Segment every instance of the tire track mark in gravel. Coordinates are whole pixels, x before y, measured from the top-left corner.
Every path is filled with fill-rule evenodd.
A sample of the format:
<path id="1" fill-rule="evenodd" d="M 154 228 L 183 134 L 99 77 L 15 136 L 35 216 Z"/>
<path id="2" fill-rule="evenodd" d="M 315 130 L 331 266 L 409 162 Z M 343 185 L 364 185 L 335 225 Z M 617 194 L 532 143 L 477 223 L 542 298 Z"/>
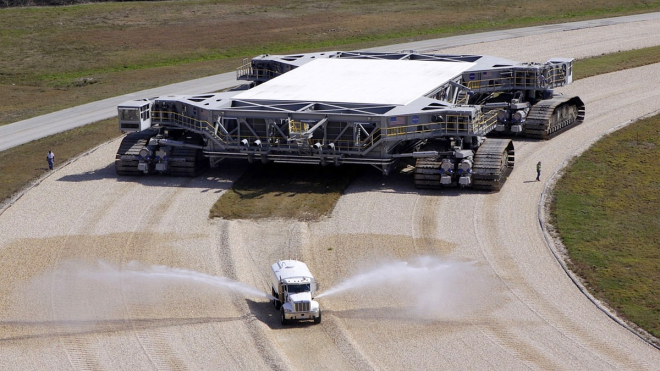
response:
<path id="1" fill-rule="evenodd" d="M 442 219 L 446 214 L 439 213 L 447 204 L 452 202 L 447 200 L 448 194 L 440 194 L 441 195 L 421 196 L 417 198 L 414 207 L 412 222 L 412 235 L 415 242 L 418 238 L 423 241 L 433 241 L 436 237 L 436 232 L 443 223 Z M 479 332 L 488 341 L 510 356 L 518 359 L 522 359 L 518 353 L 510 350 L 509 348 L 518 349 L 525 348 L 525 344 L 521 341 L 514 342 L 512 336 L 506 336 L 510 339 L 507 343 L 510 347 L 505 347 L 492 336 L 489 332 L 484 330 L 484 327 L 488 328 L 492 326 L 487 322 L 484 324 L 483 322 L 475 323 L 475 319 L 471 317 L 469 325 Z M 545 369 L 557 369 L 555 365 L 547 363 Z M 477 198 L 483 197 L 482 194 L 475 193 L 472 197 Z M 472 344 L 468 345 L 465 341 L 461 339 L 465 347 L 472 347 Z M 499 326 L 505 329 L 511 324 L 503 324 Z M 478 209 L 475 204 L 474 215 L 478 215 Z M 453 193 L 457 190 L 445 190 L 445 193 L 449 192 Z M 476 357 L 480 352 L 475 349 L 474 353 Z M 527 363 L 524 368 L 531 368 Z M 416 252 L 418 244 L 414 243 Z M 465 192 L 465 190 L 461 190 L 458 192 Z M 478 240 L 478 233 L 475 234 Z M 492 367 L 497 367 L 493 363 Z"/>
<path id="2" fill-rule="evenodd" d="M 319 234 L 313 236 L 305 257 L 307 263 L 317 267 L 319 276 L 329 280 L 329 285 L 336 285 L 348 277 L 386 262 L 411 259 L 420 255 L 443 256 L 452 251 L 455 245 L 436 239 L 436 214 L 444 199 L 405 191 L 402 195 L 389 195 L 391 187 L 409 190 L 409 183 L 401 184 L 405 179 L 396 179 L 384 186 L 378 177 L 363 180 L 359 183 L 353 184 L 347 200 L 342 201 L 331 220 L 326 220 L 311 228 Z M 390 295 L 364 298 L 358 293 L 348 293 L 340 297 L 327 298 L 328 303 L 320 303 L 325 308 L 323 324 L 332 324 L 332 333 L 339 331 L 344 334 L 337 346 L 342 351 L 359 355 L 359 363 L 352 361 L 353 369 L 384 369 L 409 364 L 405 361 L 394 366 L 382 350 L 365 334 L 370 333 L 372 338 L 390 339 L 397 336 L 396 326 L 392 327 L 392 319 L 399 319 L 400 307 L 392 306 Z M 401 210 L 387 215 L 389 222 L 383 227 L 381 210 Z M 380 314 L 384 322 L 373 328 L 368 324 Z M 352 210 L 370 211 L 370 215 L 356 213 Z M 379 224 L 380 233 L 371 232 Z M 373 191 L 382 186 L 385 191 Z M 350 362 L 352 356 L 347 353 L 346 357 Z M 384 340 L 385 347 L 391 344 Z"/>
<path id="3" fill-rule="evenodd" d="M 483 193 L 461 189 L 443 189 L 440 194 L 432 193 L 426 196 L 422 191 L 414 204 L 410 227 L 413 243 L 418 256 L 420 251 L 438 251 L 439 237 L 435 234 L 447 235 L 453 242 L 443 241 L 444 246 L 441 256 L 446 257 L 456 256 L 460 261 L 464 259 L 475 260 L 471 253 L 472 237 L 455 240 L 455 236 L 466 233 L 462 226 L 471 224 L 462 222 L 460 218 L 473 214 L 466 211 L 476 197 L 481 197 Z M 489 343 L 499 349 L 511 359 L 516 359 L 514 354 L 500 344 L 483 327 L 493 321 L 490 311 L 494 309 L 489 306 L 479 309 L 474 313 L 465 313 L 461 318 L 461 325 L 457 328 L 465 328 L 469 327 L 474 331 L 473 336 L 479 336 L 475 338 L 455 337 L 451 344 L 446 344 L 449 350 L 456 347 L 456 340 L 463 344 L 462 348 L 472 349 L 471 356 L 480 358 L 483 364 L 489 365 L 489 369 L 503 368 L 498 362 L 507 362 L 501 358 L 490 358 L 485 351 L 484 343 Z M 462 362 L 448 360 L 444 366 L 437 366 L 441 368 L 451 368 Z M 446 211 L 448 210 L 459 210 L 456 214 Z M 443 330 L 440 334 L 446 335 Z M 447 322 L 443 321 L 446 327 Z"/>
<path id="4" fill-rule="evenodd" d="M 353 338 L 341 319 L 333 315 L 327 311 L 323 312 L 322 306 L 323 320 L 321 324 L 312 327 L 320 327 L 328 340 L 335 346 L 339 353 L 355 370 L 376 370 L 378 369 L 371 361 L 366 353 Z M 309 263 L 313 273 L 319 270 L 314 267 L 320 268 L 325 265 L 321 262 L 317 263 L 313 258 L 314 254 L 309 251 L 315 249 L 311 241 L 310 232 L 308 223 L 299 223 L 301 231 L 300 236 L 301 243 L 297 244 L 300 248 L 301 260 Z M 322 364 L 319 368 L 326 368 Z M 300 364 L 304 364 L 304 358 Z M 311 335 L 310 331 L 307 335 Z"/>
<path id="5" fill-rule="evenodd" d="M 502 225 L 502 218 L 499 214 L 503 208 L 501 199 L 503 194 L 484 196 L 475 206 L 475 216 L 480 214 L 476 210 L 480 210 L 483 220 L 475 221 L 475 234 L 479 240 L 483 256 L 507 290 L 537 318 L 545 325 L 568 340 L 570 344 L 562 345 L 568 349 L 577 347 L 602 362 L 599 367 L 592 363 L 589 367 L 596 369 L 610 368 L 615 369 L 624 365 L 629 368 L 643 370 L 647 368 L 622 350 L 610 346 L 576 323 L 575 319 L 564 314 L 555 302 L 548 300 L 533 287 L 527 283 L 527 279 L 518 266 L 516 257 L 506 253 L 508 249 L 499 242 L 504 239 L 498 235 L 510 232 L 506 225 Z M 556 360 L 548 357 L 527 340 L 515 334 L 506 326 L 486 326 L 507 348 L 513 350 L 517 357 L 527 362 L 539 365 L 544 369 L 561 369 Z M 591 352 L 585 344 L 592 348 L 600 349 L 602 353 L 614 357 L 619 361 L 617 366 L 611 363 L 600 354 Z M 497 254 L 491 254 L 484 246 L 490 246 L 491 251 L 497 251 Z M 571 334 L 577 335 L 579 339 L 574 338 Z M 483 229 L 479 230 L 478 225 L 482 225 Z"/>
<path id="6" fill-rule="evenodd" d="M 486 243 L 491 244 L 494 242 L 489 233 L 490 229 L 485 224 L 492 219 L 485 211 L 485 207 L 488 200 L 494 199 L 497 195 L 492 194 L 488 195 L 474 195 L 478 200 L 474 203 L 473 220 L 473 224 L 474 234 L 480 247 L 480 253 L 498 279 L 515 298 L 533 312 L 538 315 L 525 299 L 520 296 L 509 283 L 512 279 L 512 270 L 515 266 L 513 257 L 503 260 L 497 260 L 496 255 L 488 254 L 484 248 Z M 531 368 L 533 364 L 540 365 L 542 369 L 551 370 L 556 370 L 561 368 L 550 358 L 541 353 L 511 331 L 508 326 L 500 324 L 495 324 L 483 326 L 488 330 L 488 335 L 484 330 L 480 329 L 488 338 L 509 354 L 522 361 L 526 367 Z M 522 282 L 522 279 L 516 279 L 516 282 Z M 506 273 L 506 277 L 502 276 Z"/>
<path id="7" fill-rule="evenodd" d="M 66 308 L 62 307 L 58 308 L 57 299 L 62 300 L 62 297 L 56 299 L 56 295 L 63 295 L 55 285 L 59 281 L 56 275 L 63 262 L 69 261 L 69 257 L 65 257 L 65 250 L 70 244 L 70 240 L 74 230 L 78 224 L 82 224 L 81 222 L 92 206 L 90 203 L 86 203 L 84 208 L 68 229 L 62 241 L 57 248 L 57 252 L 54 259 L 53 270 L 51 276 L 51 295 L 50 299 L 51 313 L 51 317 L 56 326 L 56 331 L 59 342 L 66 355 L 71 368 L 80 370 L 89 369 L 102 369 L 100 359 L 90 357 L 94 354 L 99 354 L 103 350 L 98 348 L 98 343 L 88 339 L 94 335 L 70 336 L 70 327 L 66 325 L 67 318 L 70 314 Z M 86 298 L 74 290 L 75 296 L 67 298 L 66 302 L 71 302 L 84 303 Z M 64 318 L 65 323 L 61 324 L 60 318 Z"/>
<path id="8" fill-rule="evenodd" d="M 236 280 L 241 281 L 237 267 L 243 264 L 237 262 L 237 256 L 248 256 L 250 261 L 249 263 L 254 269 L 245 273 L 251 276 L 263 277 L 258 270 L 263 265 L 263 261 L 255 257 L 249 249 L 245 250 L 240 248 L 246 244 L 242 241 L 243 231 L 237 224 L 243 221 L 236 222 L 220 220 L 218 227 L 214 229 L 213 241 L 217 241 L 221 270 L 226 277 Z M 288 361 L 286 356 L 274 343 L 261 322 L 256 319 L 250 306 L 245 302 L 244 298 L 234 294 L 232 303 L 243 315 L 242 320 L 263 362 L 266 369 L 282 371 L 296 369 Z M 248 232 L 248 235 L 252 238 L 257 237 Z M 262 271 L 266 271 L 267 266 L 263 266 Z"/>
<path id="9" fill-rule="evenodd" d="M 263 340 L 278 353 L 288 369 L 328 369 L 328 365 L 334 365 L 333 369 L 374 369 L 373 365 L 366 358 L 329 310 L 323 312 L 323 323 L 316 325 L 309 322 L 304 322 L 283 326 L 279 323 L 279 314 L 270 303 L 250 305 L 252 312 L 272 331 L 268 331 L 261 325 Z M 221 222 L 228 231 L 227 243 L 231 245 L 231 257 L 234 273 L 241 282 L 250 282 L 270 293 L 270 265 L 279 259 L 298 259 L 306 262 L 312 271 L 317 274 L 324 263 L 318 264 L 312 257 L 309 251 L 314 248 L 308 223 L 284 220 Z M 316 355 L 310 358 L 310 354 Z"/>
<path id="10" fill-rule="evenodd" d="M 432 195 L 428 196 L 422 195 L 418 195 L 415 199 L 411 216 L 410 224 L 413 247 L 417 256 L 420 256 L 420 247 L 422 251 L 428 251 L 435 240 L 440 215 L 437 211 L 441 208 L 445 201 L 442 195 Z"/>
<path id="11" fill-rule="evenodd" d="M 95 246 L 80 246 L 71 239 L 71 232 L 74 228 L 84 231 L 90 231 L 105 221 L 105 212 L 113 204 L 126 205 L 134 205 L 126 200 L 131 198 L 133 194 L 143 192 L 143 184 L 128 183 L 121 186 L 118 191 L 104 194 L 106 198 L 101 202 L 102 210 L 94 213 L 88 218 L 83 218 L 93 203 L 88 203 L 85 210 L 71 226 L 70 231 L 64 239 L 59 251 L 63 251 L 64 247 L 74 247 L 67 258 L 61 252 L 55 261 L 67 261 L 87 255 L 86 250 L 102 250 L 98 247 L 105 244 L 107 236 L 102 236 L 92 240 Z M 70 336 L 65 339 L 65 350 L 74 364 L 80 369 L 102 369 L 104 364 L 100 359 L 91 360 L 90 356 L 94 354 L 105 354 L 106 362 L 116 363 L 107 348 L 102 346 L 103 341 L 94 330 L 83 336 Z M 119 257 L 119 265 L 120 269 L 133 245 L 136 238 L 147 238 L 148 234 L 139 229 L 144 225 L 157 225 L 163 212 L 170 204 L 162 202 L 172 197 L 162 197 L 166 194 L 175 194 L 180 190 L 169 188 L 161 188 L 159 193 L 151 199 L 148 206 L 138 214 L 138 219 L 133 225 L 133 232 L 123 235 L 116 243 L 123 242 L 123 248 L 114 255 Z M 122 279 L 120 290 L 123 301 L 122 305 L 126 314 L 123 319 L 132 331 L 137 345 L 142 351 L 150 366 L 157 369 L 175 369 L 172 362 L 163 363 L 159 357 L 154 357 L 155 349 L 141 333 L 139 327 L 134 321 L 130 303 L 126 296 Z M 79 296 L 69 300 L 80 303 L 85 303 L 91 298 Z M 166 347 L 160 354 L 166 356 L 161 358 L 166 360 L 173 350 Z M 85 306 L 91 310 L 92 318 L 98 318 L 94 304 Z M 73 291 L 84 295 L 84 291 Z M 146 364 L 142 363 L 140 368 L 144 368 Z M 160 345 L 165 344 L 164 340 L 160 341 Z M 89 340 L 93 335 L 96 340 Z M 144 246 L 144 242 L 137 245 Z M 109 237 L 115 239 L 116 235 Z"/>
<path id="12" fill-rule="evenodd" d="M 322 329 L 333 342 L 338 349 L 340 353 L 347 357 L 348 361 L 353 367 L 356 370 L 378 370 L 378 367 L 375 366 L 367 356 L 367 355 L 353 338 L 350 332 L 346 328 L 342 320 L 335 316 L 330 316 L 329 320 L 324 314 L 322 325 Z"/>
<path id="13" fill-rule="evenodd" d="M 145 331 L 136 325 L 135 319 L 151 318 L 151 309 L 144 305 L 132 305 L 136 301 L 129 299 L 125 284 L 125 280 L 121 279 L 121 293 L 126 314 L 125 318 L 129 321 L 132 331 L 142 350 L 152 366 L 157 370 L 180 370 L 187 369 L 185 365 L 173 355 L 177 354 L 169 345 L 166 332 L 158 327 Z M 144 236 L 147 231 L 155 230 L 174 203 L 173 200 L 183 191 L 183 187 L 191 183 L 192 179 L 185 179 L 180 185 L 175 188 L 162 187 L 156 196 L 150 193 L 152 200 L 148 209 L 142 210 L 142 215 L 135 225 L 134 232 L 129 235 L 124 245 L 122 257 L 119 263 L 120 267 L 125 267 L 127 263 L 133 260 L 142 261 L 147 259 L 140 259 L 146 252 L 141 246 L 152 246 L 157 242 L 153 237 L 136 243 L 134 241 L 137 236 Z M 147 182 L 153 180 L 148 178 Z"/>
<path id="14" fill-rule="evenodd" d="M 345 326 L 344 320 L 333 314 L 332 310 L 324 310 L 323 303 L 320 303 L 322 312 L 323 320 L 320 325 L 315 325 L 315 327 L 320 326 L 325 335 L 334 345 L 341 356 L 356 370 L 376 370 L 378 369 L 366 353 L 355 340 L 351 333 Z M 320 262 L 315 259 L 316 255 L 313 250 L 319 247 L 314 244 L 314 239 L 310 234 L 309 228 L 306 228 L 306 243 L 301 245 L 304 246 L 304 260 L 310 265 L 310 269 L 314 269 L 312 273 L 319 271 L 321 267 L 326 266 L 326 262 Z M 371 244 L 371 246 L 366 246 L 367 249 L 377 249 L 376 241 L 372 239 L 362 239 L 361 243 Z"/>
<path id="15" fill-rule="evenodd" d="M 104 193 L 103 198 L 97 205 L 89 205 L 95 207 L 92 211 L 91 216 L 84 221 L 85 225 L 80 228 L 83 231 L 87 231 L 91 234 L 95 227 L 99 225 L 101 220 L 106 217 L 108 211 L 112 206 L 120 203 L 120 202 L 128 192 L 134 185 L 129 182 L 126 182 L 118 187 L 113 187 L 109 193 Z"/>
<path id="16" fill-rule="evenodd" d="M 240 332 L 231 337 L 226 336 L 227 331 L 235 331 L 233 323 L 238 321 L 249 322 L 250 318 L 235 316 L 218 317 L 214 313 L 245 298 L 238 295 L 232 295 L 211 287 L 190 286 L 184 282 L 167 284 L 158 302 L 165 308 L 148 306 L 139 298 L 141 289 L 133 293 L 130 288 L 122 289 L 128 318 L 143 349 L 156 369 L 164 370 L 203 367 L 202 359 L 211 364 L 222 364 L 225 369 L 257 369 L 249 357 L 258 356 L 257 352 L 249 352 L 253 347 L 249 346 L 246 352 L 236 352 L 236 348 L 244 345 Z M 201 258 L 193 252 L 205 254 L 215 239 L 214 226 L 210 225 L 204 212 L 189 213 L 189 207 L 201 207 L 205 201 L 198 203 L 189 199 L 201 197 L 215 180 L 181 178 L 174 188 L 166 187 L 159 193 L 150 192 L 147 197 L 161 201 L 142 209 L 141 221 L 134 223 L 141 226 L 140 230 L 135 231 L 125 245 L 122 261 L 122 267 L 131 260 L 171 265 L 176 258 L 185 266 L 192 264 L 197 269 L 212 275 L 220 272 L 216 259 Z M 177 340 L 182 337 L 197 343 L 201 337 L 211 338 L 207 343 L 215 345 L 213 354 L 200 357 L 196 346 L 192 349 Z M 202 247 L 192 247 L 182 242 L 178 227 L 195 224 L 194 230 L 201 234 L 192 236 L 193 244 L 201 237 Z M 177 326 L 160 326 L 140 327 L 141 321 L 154 317 L 157 321 L 164 317 Z M 173 245 L 171 251 L 162 244 Z M 224 301 L 220 304 L 215 302 L 218 298 Z M 160 312 L 164 314 L 160 317 L 156 316 Z M 198 189 L 204 189 L 200 195 Z"/>
<path id="17" fill-rule="evenodd" d="M 516 256 L 533 253 L 544 248 L 535 246 L 533 251 L 522 250 L 517 252 L 515 244 L 525 241 L 543 240 L 532 233 L 518 230 L 523 227 L 527 230 L 538 230 L 538 222 L 528 223 L 524 220 L 515 220 L 524 216 L 518 214 L 509 206 L 517 203 L 508 184 L 497 197 L 489 197 L 475 208 L 474 216 L 483 218 L 473 222 L 476 236 L 484 236 L 479 244 L 485 257 L 494 271 L 512 294 L 551 329 L 546 332 L 558 334 L 568 341 L 553 341 L 558 349 L 575 358 L 577 353 L 583 360 L 586 353 L 596 361 L 594 365 L 582 363 L 580 367 L 597 369 L 622 367 L 640 369 L 654 368 L 636 357 L 632 353 L 616 345 L 608 333 L 601 336 L 594 332 L 596 325 L 586 326 L 567 313 L 571 312 L 578 313 L 563 303 L 558 304 L 533 285 L 541 283 L 539 279 L 524 275 L 525 267 L 516 263 L 520 258 L 522 262 L 540 260 L 532 256 Z M 588 89 L 593 85 L 600 86 L 596 81 L 624 80 L 616 76 L 637 75 L 652 76 L 644 72 L 655 67 L 651 66 L 578 81 L 569 88 L 582 97 L 590 108 L 587 122 L 547 142 L 524 143 L 524 151 L 517 151 L 518 155 L 523 155 L 517 163 L 517 168 L 532 168 L 525 157 L 556 155 L 551 152 L 560 148 L 561 156 L 571 155 L 565 150 L 590 141 L 589 137 L 597 136 L 609 125 L 614 125 L 633 110 L 638 98 L 629 92 L 638 90 L 622 84 L 607 91 Z M 525 205 L 533 204 L 532 220 L 536 220 L 537 200 L 521 200 Z M 543 262 L 548 269 L 560 268 L 555 262 Z M 549 274 L 552 279 L 563 280 L 564 274 Z M 518 171 L 512 175 L 521 183 L 524 178 Z M 521 185 L 514 184 L 516 190 L 522 190 Z M 517 238 L 515 234 L 523 234 L 523 239 Z M 579 305 L 589 307 L 586 303 L 578 302 Z M 524 192 L 518 197 L 529 197 Z M 570 291 L 566 295 L 570 296 L 577 293 Z M 515 350 L 520 345 L 511 345 Z M 649 110 L 656 109 L 650 104 Z M 646 93 L 645 99 L 650 99 Z"/>
<path id="18" fill-rule="evenodd" d="M 331 306 L 325 306 L 323 302 L 320 302 L 323 319 L 321 324 L 313 325 L 315 328 L 320 327 L 327 338 L 334 346 L 339 354 L 343 359 L 345 363 L 344 369 L 365 370 L 377 370 L 379 369 L 370 358 L 368 354 L 359 344 L 355 339 L 351 331 L 347 329 L 345 319 L 337 315 L 337 312 L 333 311 Z M 336 264 L 330 263 L 318 255 L 318 251 L 324 249 L 328 249 L 327 244 L 317 244 L 316 237 L 309 235 L 308 242 L 304 244 L 305 248 L 304 260 L 310 267 L 313 274 L 320 275 L 322 268 L 331 268 Z M 350 240 L 359 240 L 362 249 L 378 251 L 381 247 L 378 240 L 364 236 L 357 238 L 352 238 L 352 236 L 344 236 Z M 328 366 L 320 366 L 325 370 Z M 345 311 L 341 309 L 339 313 Z"/>

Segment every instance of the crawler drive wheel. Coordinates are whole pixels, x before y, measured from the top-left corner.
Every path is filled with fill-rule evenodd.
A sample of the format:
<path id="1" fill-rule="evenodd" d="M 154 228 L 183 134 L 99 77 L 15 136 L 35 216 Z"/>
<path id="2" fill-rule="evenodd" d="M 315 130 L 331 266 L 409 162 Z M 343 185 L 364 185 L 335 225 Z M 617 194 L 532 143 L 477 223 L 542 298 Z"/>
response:
<path id="1" fill-rule="evenodd" d="M 280 311 L 281 316 L 280 316 L 282 326 L 283 325 L 287 325 L 289 324 L 289 320 L 286 319 L 285 316 L 284 308 L 281 308 Z"/>
<path id="2" fill-rule="evenodd" d="M 315 317 L 314 319 L 314 323 L 316 324 L 320 324 L 321 322 L 322 317 L 321 316 L 321 310 L 319 309 L 318 317 Z"/>

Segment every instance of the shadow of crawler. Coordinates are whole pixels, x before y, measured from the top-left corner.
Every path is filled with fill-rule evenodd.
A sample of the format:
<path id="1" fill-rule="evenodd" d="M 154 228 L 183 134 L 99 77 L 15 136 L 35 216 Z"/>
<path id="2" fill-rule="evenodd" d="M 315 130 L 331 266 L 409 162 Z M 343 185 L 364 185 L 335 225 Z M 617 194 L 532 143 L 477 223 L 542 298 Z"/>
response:
<path id="1" fill-rule="evenodd" d="M 114 163 L 110 163 L 104 167 L 95 170 L 61 176 L 56 181 L 69 182 L 86 182 L 110 179 L 114 179 L 118 182 L 134 183 L 146 186 L 159 187 L 183 187 L 206 188 L 206 192 L 210 190 L 215 191 L 228 189 L 244 170 L 241 166 L 228 166 L 210 169 L 196 177 L 174 177 L 169 175 L 157 174 L 153 174 L 130 176 L 117 175 Z M 240 165 L 243 163 L 231 163 L 227 161 L 227 165 Z"/>

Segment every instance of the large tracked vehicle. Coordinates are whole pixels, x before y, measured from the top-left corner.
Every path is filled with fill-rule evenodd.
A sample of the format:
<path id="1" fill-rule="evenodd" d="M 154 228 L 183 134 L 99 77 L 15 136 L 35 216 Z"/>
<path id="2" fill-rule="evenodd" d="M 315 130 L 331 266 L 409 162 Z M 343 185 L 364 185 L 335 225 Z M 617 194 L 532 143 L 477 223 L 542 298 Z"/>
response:
<path id="1" fill-rule="evenodd" d="M 420 54 L 412 52 L 388 53 L 344 52 L 340 51 L 294 55 L 262 55 L 244 63 L 237 71 L 237 79 L 247 82 L 239 88 L 226 92 L 188 96 L 168 96 L 126 102 L 118 107 L 120 130 L 128 133 L 117 152 L 115 166 L 119 175 L 159 173 L 183 176 L 194 176 L 227 158 L 241 158 L 252 161 L 325 165 L 359 164 L 372 165 L 388 175 L 398 164 L 414 164 L 415 185 L 421 189 L 457 186 L 495 191 L 500 189 L 514 165 L 513 135 L 546 139 L 583 121 L 585 109 L 580 98 L 555 94 L 554 89 L 572 82 L 573 59 L 557 58 L 544 63 L 521 63 L 489 56 Z"/>

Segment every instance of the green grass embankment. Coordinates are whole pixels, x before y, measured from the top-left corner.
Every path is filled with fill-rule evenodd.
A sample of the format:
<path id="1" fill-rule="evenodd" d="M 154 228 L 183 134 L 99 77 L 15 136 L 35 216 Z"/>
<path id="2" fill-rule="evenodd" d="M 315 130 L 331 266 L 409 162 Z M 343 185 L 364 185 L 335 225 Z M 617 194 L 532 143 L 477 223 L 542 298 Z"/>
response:
<path id="1" fill-rule="evenodd" d="M 552 208 L 553 224 L 559 233 L 570 255 L 570 269 L 584 279 L 591 292 L 625 317 L 655 336 L 660 338 L 660 116 L 654 116 L 635 123 L 603 138 L 572 162 L 558 182 L 554 191 L 555 197 Z"/>

